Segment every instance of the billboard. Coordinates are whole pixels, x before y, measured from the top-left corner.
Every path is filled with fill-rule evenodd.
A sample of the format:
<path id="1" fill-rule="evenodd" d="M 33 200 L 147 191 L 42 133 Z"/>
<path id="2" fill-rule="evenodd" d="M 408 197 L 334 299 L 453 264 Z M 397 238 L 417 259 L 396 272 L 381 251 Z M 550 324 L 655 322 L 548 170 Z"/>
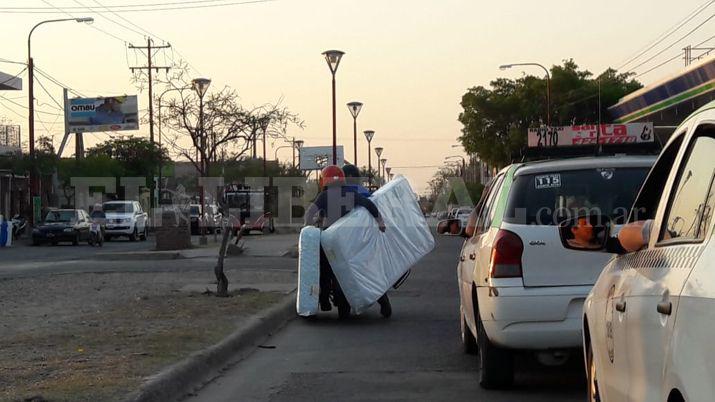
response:
<path id="1" fill-rule="evenodd" d="M 5 155 L 16 154 L 21 152 L 20 132 L 20 125 L 0 125 L 0 155 Z"/>
<path id="2" fill-rule="evenodd" d="M 317 147 L 302 147 L 300 150 L 300 170 L 319 170 L 332 163 L 332 154 L 333 156 L 332 146 L 321 146 Z M 343 146 L 337 146 L 337 166 L 343 166 L 344 162 L 344 150 Z"/>
<path id="3" fill-rule="evenodd" d="M 69 99 L 66 108 L 66 114 L 68 129 L 69 132 L 87 132 L 135 130 L 139 129 L 138 109 L 137 96 L 133 95 L 131 96 L 120 96 L 89 98 L 75 98 Z"/>
<path id="4" fill-rule="evenodd" d="M 603 145 L 616 145 L 646 143 L 654 143 L 654 128 L 652 123 L 629 123 L 625 124 L 601 124 L 600 129 L 600 135 L 598 125 L 594 124 L 553 127 L 532 128 L 528 130 L 528 147 L 536 148 L 566 147 L 588 145 L 595 145 L 598 137 L 598 142 Z"/>

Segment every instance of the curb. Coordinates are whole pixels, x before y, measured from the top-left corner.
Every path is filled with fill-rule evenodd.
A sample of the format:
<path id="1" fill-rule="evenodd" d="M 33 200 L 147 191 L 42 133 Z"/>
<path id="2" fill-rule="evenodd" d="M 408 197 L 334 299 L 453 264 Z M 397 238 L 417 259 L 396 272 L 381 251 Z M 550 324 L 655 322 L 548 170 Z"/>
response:
<path id="1" fill-rule="evenodd" d="M 242 327 L 218 343 L 191 355 L 182 361 L 170 366 L 157 374 L 147 378 L 146 382 L 134 393 L 127 398 L 124 402 L 153 402 L 176 401 L 184 398 L 192 391 L 202 385 L 202 381 L 229 364 L 243 359 L 266 338 L 271 336 L 296 316 L 296 294 L 294 290 L 277 304 L 248 319 Z"/>
<path id="2" fill-rule="evenodd" d="M 116 261 L 124 261 L 147 260 L 155 261 L 160 260 L 170 260 L 183 259 L 187 258 L 179 251 L 173 252 L 153 252 L 137 252 L 115 253 L 100 253 L 95 256 L 103 260 Z"/>

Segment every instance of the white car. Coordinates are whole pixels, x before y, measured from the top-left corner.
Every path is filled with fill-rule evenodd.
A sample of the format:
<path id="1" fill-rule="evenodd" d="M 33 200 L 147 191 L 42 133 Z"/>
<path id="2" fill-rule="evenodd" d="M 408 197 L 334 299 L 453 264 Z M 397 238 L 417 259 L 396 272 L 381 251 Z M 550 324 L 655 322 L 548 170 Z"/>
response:
<path id="1" fill-rule="evenodd" d="M 580 208 L 601 208 L 617 221 L 624 221 L 634 198 L 655 158 L 651 156 L 604 156 L 515 164 L 502 170 L 485 190 L 465 234 L 466 239 L 459 257 L 458 274 L 462 341 L 466 352 L 479 354 L 481 364 L 480 383 L 484 388 L 506 388 L 513 382 L 513 354 L 517 351 L 531 351 L 544 364 L 561 364 L 582 344 L 581 323 L 582 304 L 609 258 L 607 254 L 588 254 L 567 249 L 561 244 L 558 223 L 562 215 Z M 439 225 L 446 229 L 452 225 Z"/>
<path id="2" fill-rule="evenodd" d="M 715 207 L 715 124 L 715 103 L 711 103 L 692 115 L 681 124 L 664 149 L 639 193 L 629 219 L 630 225 L 643 225 L 640 251 L 615 256 L 607 265 L 586 301 L 583 312 L 584 349 L 586 356 L 590 401 L 712 401 L 715 397 L 715 350 L 712 346 L 715 327 L 715 250 L 713 211 Z M 580 252 L 586 258 L 590 253 Z M 626 244 L 624 238 L 618 245 Z"/>
<path id="3" fill-rule="evenodd" d="M 467 226 L 468 220 L 470 215 L 472 211 L 472 208 L 470 208 L 460 207 L 456 212 L 454 218 L 460 220 L 460 224 L 462 228 L 466 228 Z"/>
<path id="4" fill-rule="evenodd" d="M 110 201 L 103 204 L 103 210 L 106 216 L 106 220 L 105 241 L 109 241 L 112 237 L 127 236 L 130 241 L 136 241 L 137 239 L 146 240 L 148 233 L 148 214 L 144 212 L 140 203 L 136 201 Z"/>

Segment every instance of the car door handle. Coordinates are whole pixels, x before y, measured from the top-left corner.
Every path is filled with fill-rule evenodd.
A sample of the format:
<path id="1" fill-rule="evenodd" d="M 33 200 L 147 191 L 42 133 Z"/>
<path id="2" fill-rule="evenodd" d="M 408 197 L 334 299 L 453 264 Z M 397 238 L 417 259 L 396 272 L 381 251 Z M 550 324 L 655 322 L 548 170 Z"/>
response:
<path id="1" fill-rule="evenodd" d="M 469 255 L 470 260 L 474 260 L 476 259 L 476 255 L 477 254 L 473 253 Z"/>
<path id="2" fill-rule="evenodd" d="M 667 301 L 662 302 L 658 303 L 657 308 L 658 313 L 665 315 L 671 315 L 672 311 L 672 303 Z"/>
<path id="3" fill-rule="evenodd" d="M 615 304 L 615 309 L 620 312 L 625 312 L 626 310 L 626 301 L 620 301 Z"/>

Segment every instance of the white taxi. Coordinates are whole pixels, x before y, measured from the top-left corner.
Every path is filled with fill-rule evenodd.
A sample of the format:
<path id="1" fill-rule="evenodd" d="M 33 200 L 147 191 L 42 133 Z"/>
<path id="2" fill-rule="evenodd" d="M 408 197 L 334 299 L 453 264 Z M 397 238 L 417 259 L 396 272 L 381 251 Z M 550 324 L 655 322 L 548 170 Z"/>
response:
<path id="1" fill-rule="evenodd" d="M 463 234 L 466 238 L 460 254 L 457 268 L 460 299 L 461 334 L 466 353 L 478 353 L 480 361 L 480 384 L 486 388 L 505 388 L 512 384 L 514 371 L 513 354 L 527 351 L 535 354 L 542 363 L 554 365 L 563 363 L 571 356 L 581 357 L 581 320 L 584 301 L 610 256 L 603 253 L 586 254 L 565 248 L 561 243 L 558 224 L 562 215 L 576 208 L 598 208 L 609 213 L 609 218 L 624 222 L 640 187 L 654 161 L 654 156 L 621 155 L 577 158 L 514 164 L 502 170 L 485 190 L 475 210 L 473 224 L 468 224 Z M 453 219 L 439 224 L 438 231 L 459 234 L 460 221 Z"/>
<path id="2" fill-rule="evenodd" d="M 625 247 L 606 266 L 584 305 L 583 330 L 590 401 L 669 401 L 712 401 L 715 396 L 715 351 L 712 347 L 712 338 L 715 328 L 715 250 L 713 210 L 715 206 L 715 103 L 711 103 L 686 119 L 674 133 L 647 178 L 631 211 L 628 222 L 619 233 L 617 247 Z M 640 244 L 625 233 L 637 233 Z M 594 247 L 571 247 L 584 250 L 581 255 L 590 255 L 584 251 Z M 603 232 L 609 228 L 606 221 Z"/>

